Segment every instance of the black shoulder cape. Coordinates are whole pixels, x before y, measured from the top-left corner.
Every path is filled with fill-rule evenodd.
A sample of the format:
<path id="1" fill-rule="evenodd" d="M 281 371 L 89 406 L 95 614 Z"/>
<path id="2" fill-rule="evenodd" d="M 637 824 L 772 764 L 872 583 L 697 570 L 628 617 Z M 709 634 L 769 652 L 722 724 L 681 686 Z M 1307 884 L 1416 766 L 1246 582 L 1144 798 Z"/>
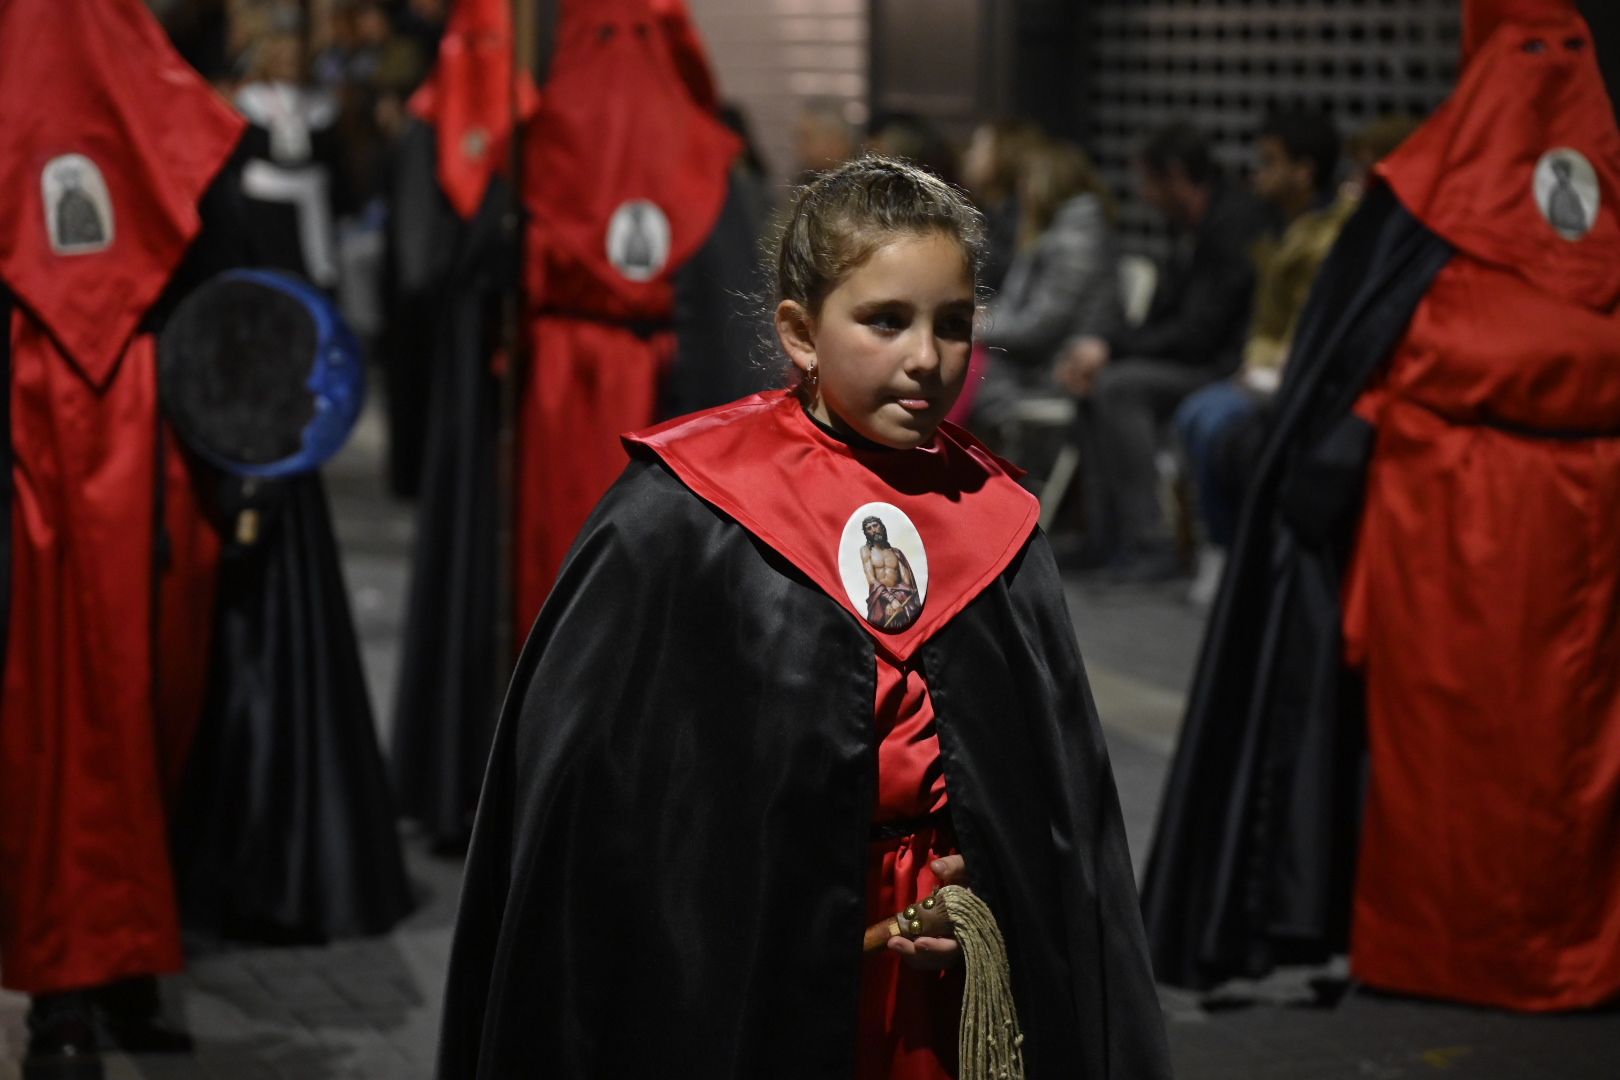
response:
<path id="1" fill-rule="evenodd" d="M 874 640 L 853 616 L 777 553 L 688 489 L 660 461 L 637 457 L 587 522 L 526 644 L 497 732 L 470 850 L 448 981 L 438 1075 L 449 1080 L 522 1076 L 842 1077 L 853 1072 L 867 840 L 876 793 Z M 934 703 L 953 820 L 976 890 L 989 902 L 1006 934 L 1029 1076 L 1168 1077 L 1162 1017 L 1148 969 L 1116 792 L 1053 558 L 1038 532 L 997 578 L 916 653 Z"/>
<path id="2" fill-rule="evenodd" d="M 1199 659 L 1143 885 L 1143 911 L 1156 975 L 1161 982 L 1202 990 L 1233 976 L 1259 977 L 1279 963 L 1318 963 L 1346 947 L 1364 756 L 1359 682 L 1341 664 L 1339 589 L 1361 503 L 1362 483 L 1374 433 L 1350 410 L 1372 374 L 1384 363 L 1452 249 L 1403 208 L 1386 187 L 1371 190 L 1324 264 L 1304 311 L 1277 404 L 1277 422 L 1254 477 Z"/>

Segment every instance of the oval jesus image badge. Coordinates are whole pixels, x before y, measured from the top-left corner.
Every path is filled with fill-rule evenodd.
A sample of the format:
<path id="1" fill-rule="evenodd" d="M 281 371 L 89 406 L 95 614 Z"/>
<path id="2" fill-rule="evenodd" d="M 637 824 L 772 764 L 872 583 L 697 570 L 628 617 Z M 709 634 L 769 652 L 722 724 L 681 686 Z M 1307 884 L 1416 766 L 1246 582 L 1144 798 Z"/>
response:
<path id="1" fill-rule="evenodd" d="M 904 631 L 916 621 L 925 602 L 929 577 L 927 555 L 920 534 L 909 517 L 895 505 L 875 501 L 861 506 L 852 513 L 840 535 L 838 566 L 851 603 L 876 628 L 890 632 Z"/>

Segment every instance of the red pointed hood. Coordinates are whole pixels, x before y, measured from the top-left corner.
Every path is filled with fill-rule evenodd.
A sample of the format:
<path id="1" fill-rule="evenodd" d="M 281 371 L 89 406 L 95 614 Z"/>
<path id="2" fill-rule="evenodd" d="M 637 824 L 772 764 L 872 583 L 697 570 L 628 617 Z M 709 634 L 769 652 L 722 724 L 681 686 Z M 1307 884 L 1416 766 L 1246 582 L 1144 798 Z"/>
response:
<path id="1" fill-rule="evenodd" d="M 1557 18 L 1577 12 L 1573 0 L 1463 0 L 1462 62 L 1466 65 L 1480 50 L 1493 32 L 1504 23 L 1531 23 L 1544 18 Z"/>
<path id="2" fill-rule="evenodd" d="M 1040 505 L 1016 480 L 1017 470 L 993 455 L 966 432 L 944 423 L 928 445 L 910 450 L 864 449 L 844 444 L 812 423 L 791 391 L 762 393 L 624 437 L 627 451 L 654 453 L 695 493 L 782 555 L 869 631 L 880 653 L 901 665 L 999 576 L 1019 553 L 1036 527 Z M 870 595 L 859 554 L 866 521 L 880 519 L 899 561 L 915 580 L 921 607 L 897 629 L 885 629 L 873 622 Z"/>
<path id="3" fill-rule="evenodd" d="M 1611 308 L 1620 294 L 1620 137 L 1585 21 L 1573 13 L 1541 13 L 1532 19 L 1501 22 L 1462 74 L 1455 92 L 1415 134 L 1377 168 L 1405 207 L 1436 234 L 1475 259 L 1512 270 L 1537 287 L 1595 309 Z"/>
<path id="4" fill-rule="evenodd" d="M 652 10 L 662 29 L 666 40 L 669 44 L 674 64 L 694 103 L 708 111 L 716 111 L 719 106 L 719 91 L 707 54 L 684 0 L 650 0 Z"/>
<path id="5" fill-rule="evenodd" d="M 521 72 L 515 87 L 512 83 L 513 37 L 509 0 L 458 0 L 451 14 L 432 75 L 410 99 L 409 110 L 435 127 L 439 184 L 458 214 L 469 219 L 477 212 L 493 176 L 504 169 L 509 155 L 514 93 L 519 124 L 527 121 L 539 109 L 539 94 L 528 71 Z"/>
<path id="6" fill-rule="evenodd" d="M 703 244 L 720 212 L 740 142 L 711 111 L 694 101 L 653 0 L 563 0 L 544 104 L 525 136 L 524 189 L 530 220 L 526 249 L 530 301 L 541 307 L 611 318 L 665 318 L 673 302 L 673 273 Z"/>
<path id="7" fill-rule="evenodd" d="M 232 152 L 246 125 L 178 54 L 150 12 L 139 0 L 13 0 L 0 6 L 0 192 L 0 276 L 90 382 L 105 386 L 140 320 L 162 292 L 201 225 L 197 203 Z"/>

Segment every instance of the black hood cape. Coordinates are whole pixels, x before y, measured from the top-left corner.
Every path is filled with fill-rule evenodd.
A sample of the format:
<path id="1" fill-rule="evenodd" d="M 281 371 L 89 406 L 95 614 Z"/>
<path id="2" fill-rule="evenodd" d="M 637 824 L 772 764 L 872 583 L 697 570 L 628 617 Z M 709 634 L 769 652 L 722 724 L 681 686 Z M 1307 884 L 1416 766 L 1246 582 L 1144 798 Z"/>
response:
<path id="1" fill-rule="evenodd" d="M 861 622 L 785 557 L 693 491 L 647 447 L 631 444 L 632 461 L 585 525 L 528 639 L 500 719 L 468 860 L 448 979 L 438 1074 L 443 1080 L 527 1076 L 850 1077 L 854 1067 L 868 838 L 876 796 L 875 639 Z M 1160 1005 L 1150 976 L 1116 790 L 1055 564 L 1045 538 L 1034 531 L 993 579 L 910 656 L 932 695 L 954 827 L 974 885 L 1005 931 L 1028 1076 L 1150 1079 L 1170 1076 Z"/>
<path id="2" fill-rule="evenodd" d="M 1276 406 L 1276 423 L 1252 482 L 1198 662 L 1143 884 L 1143 911 L 1156 977 L 1171 985 L 1204 990 L 1232 977 L 1261 977 L 1279 964 L 1322 962 L 1347 947 L 1351 893 L 1362 804 L 1365 749 L 1360 679 L 1342 665 L 1340 589 L 1360 508 L 1374 431 L 1350 409 L 1400 340 L 1418 304 L 1454 249 L 1414 218 L 1381 183 L 1346 224 L 1309 297 Z"/>

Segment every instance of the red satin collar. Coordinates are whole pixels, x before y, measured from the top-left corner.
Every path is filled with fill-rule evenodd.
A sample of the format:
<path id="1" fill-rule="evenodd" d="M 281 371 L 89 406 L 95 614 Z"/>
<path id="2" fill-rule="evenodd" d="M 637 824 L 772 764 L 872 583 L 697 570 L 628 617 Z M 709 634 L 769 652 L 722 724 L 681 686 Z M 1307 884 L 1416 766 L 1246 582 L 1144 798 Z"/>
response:
<path id="1" fill-rule="evenodd" d="M 74 366 L 96 387 L 105 386 L 136 327 L 163 290 L 201 225 L 197 203 L 233 150 L 246 124 L 175 52 L 161 28 L 140 0 L 13 0 L 0 6 L 0 192 L 0 276 L 53 337 Z"/>
<path id="2" fill-rule="evenodd" d="M 436 128 L 438 182 L 458 215 L 469 219 L 478 211 L 493 175 L 505 170 L 509 154 L 514 93 L 519 124 L 530 119 L 540 106 L 540 96 L 528 72 L 524 71 L 513 86 L 513 40 L 509 0 L 460 0 L 452 11 L 432 75 L 410 98 L 408 109 Z"/>
<path id="3" fill-rule="evenodd" d="M 1620 140 L 1587 25 L 1577 14 L 1555 14 L 1529 21 L 1502 23 L 1467 66 L 1455 91 L 1433 116 L 1378 168 L 1404 206 L 1434 232 L 1471 257 L 1510 270 L 1544 291 L 1601 311 L 1613 306 L 1620 293 Z M 1591 163 L 1600 193 L 1599 210 L 1589 232 L 1575 241 L 1560 236 L 1539 204 L 1534 189 L 1537 166 L 1545 153 L 1560 148 L 1572 149 Z M 1572 49 L 1567 43 L 1575 38 L 1584 43 Z"/>
<path id="4" fill-rule="evenodd" d="M 868 629 L 881 652 L 900 664 L 1001 574 L 1026 543 L 1038 520 L 1038 502 L 1016 482 L 1017 469 L 997 458 L 965 431 L 944 423 L 929 446 L 907 451 L 856 449 L 817 428 L 790 392 L 774 390 L 623 437 L 628 451 L 644 448 L 660 457 L 690 489 L 789 560 Z M 889 633 L 870 624 L 866 608 L 850 597 L 839 547 L 854 513 L 873 502 L 897 507 L 915 526 L 926 556 L 928 582 L 920 614 L 905 630 Z M 898 541 L 895 546 L 914 564 L 921 563 L 917 551 Z"/>

